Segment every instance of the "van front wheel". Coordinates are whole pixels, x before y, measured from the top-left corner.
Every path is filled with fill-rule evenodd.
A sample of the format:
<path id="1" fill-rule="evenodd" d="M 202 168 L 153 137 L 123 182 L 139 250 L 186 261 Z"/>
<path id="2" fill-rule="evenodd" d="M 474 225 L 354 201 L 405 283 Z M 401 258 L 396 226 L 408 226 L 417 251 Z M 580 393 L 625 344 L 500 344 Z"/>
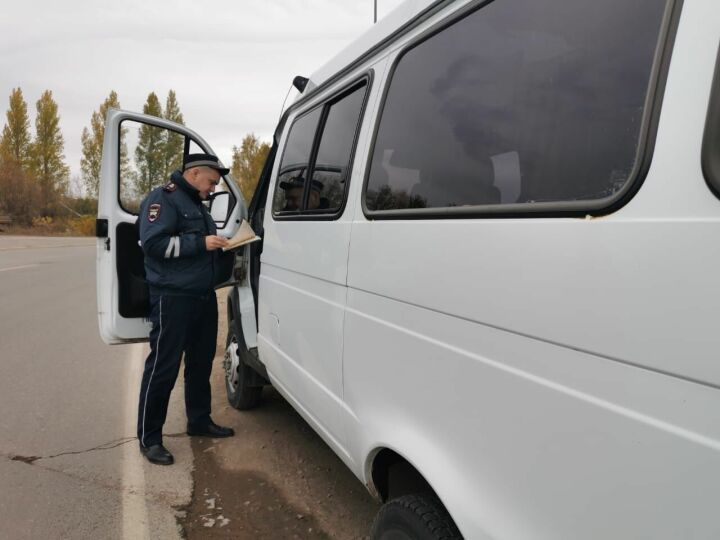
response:
<path id="1" fill-rule="evenodd" d="M 251 386 L 249 383 L 252 378 L 252 369 L 244 362 L 243 353 L 247 353 L 245 342 L 242 336 L 238 336 L 234 322 L 230 320 L 226 345 L 225 358 L 223 363 L 228 401 L 233 407 L 239 410 L 245 410 L 253 408 L 259 403 L 262 390 L 262 386 Z"/>
<path id="2" fill-rule="evenodd" d="M 381 508 L 373 525 L 371 539 L 376 540 L 462 540 L 462 536 L 450 516 L 437 498 L 430 495 L 406 495 L 390 501 Z"/>

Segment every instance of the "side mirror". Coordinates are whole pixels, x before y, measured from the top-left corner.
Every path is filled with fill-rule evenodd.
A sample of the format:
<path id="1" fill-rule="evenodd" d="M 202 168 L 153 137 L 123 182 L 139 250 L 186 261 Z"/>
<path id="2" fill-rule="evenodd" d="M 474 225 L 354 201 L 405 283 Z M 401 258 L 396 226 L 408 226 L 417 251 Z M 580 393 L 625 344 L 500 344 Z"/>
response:
<path id="1" fill-rule="evenodd" d="M 229 209 L 230 201 L 230 193 L 226 191 L 215 193 L 210 201 L 210 213 L 215 223 L 221 225 L 226 222 L 230 208 Z"/>

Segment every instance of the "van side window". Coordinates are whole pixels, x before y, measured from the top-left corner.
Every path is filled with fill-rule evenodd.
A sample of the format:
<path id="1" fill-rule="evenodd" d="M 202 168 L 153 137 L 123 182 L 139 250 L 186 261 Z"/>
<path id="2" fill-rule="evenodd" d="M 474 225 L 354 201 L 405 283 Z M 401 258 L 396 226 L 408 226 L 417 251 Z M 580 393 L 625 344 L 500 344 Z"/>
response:
<path id="1" fill-rule="evenodd" d="M 577 208 L 591 201 L 611 201 L 636 173 L 647 98 L 666 8 L 666 1 L 587 0 L 503 0 L 487 4 L 408 49 L 397 61 L 386 95 L 374 143 L 364 198 L 365 210 L 379 218 L 378 211 L 477 206 L 476 213 L 502 207 L 511 212 L 529 212 L 536 203 L 553 203 L 558 208 Z"/>
<path id="2" fill-rule="evenodd" d="M 362 81 L 295 121 L 290 130 L 280 166 L 273 204 L 273 213 L 288 217 L 299 213 L 336 215 L 343 205 L 348 184 L 352 158 L 367 88 L 367 80 Z"/>

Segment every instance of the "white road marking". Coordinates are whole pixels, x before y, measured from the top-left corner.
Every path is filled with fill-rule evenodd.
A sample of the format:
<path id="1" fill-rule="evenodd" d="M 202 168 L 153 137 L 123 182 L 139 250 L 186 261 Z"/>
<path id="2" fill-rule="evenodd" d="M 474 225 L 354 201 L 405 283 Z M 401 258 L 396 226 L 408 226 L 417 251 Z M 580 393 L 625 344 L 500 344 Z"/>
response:
<path id="1" fill-rule="evenodd" d="M 138 444 L 130 443 L 124 445 L 123 455 L 122 504 L 123 526 L 123 538 L 127 540 L 151 539 L 150 533 L 146 497 L 144 463 L 144 459 L 139 451 Z M 144 366 L 144 359 L 146 352 L 146 346 L 141 343 L 130 345 L 130 354 L 128 360 L 128 372 L 125 379 L 124 406 L 124 433 L 132 434 L 136 433 L 138 392 Z"/>
<path id="2" fill-rule="evenodd" d="M 39 264 L 27 264 L 29 265 L 13 266 L 15 267 L 0 268 L 0 272 L 15 270 L 23 269 L 24 268 L 28 268 L 32 267 L 39 266 Z"/>
<path id="3" fill-rule="evenodd" d="M 96 247 L 96 243 L 90 244 L 85 243 L 81 244 L 73 244 L 44 245 L 26 245 L 5 247 L 1 247 L 0 251 L 32 250 L 37 249 L 52 249 L 61 248 L 84 247 Z"/>

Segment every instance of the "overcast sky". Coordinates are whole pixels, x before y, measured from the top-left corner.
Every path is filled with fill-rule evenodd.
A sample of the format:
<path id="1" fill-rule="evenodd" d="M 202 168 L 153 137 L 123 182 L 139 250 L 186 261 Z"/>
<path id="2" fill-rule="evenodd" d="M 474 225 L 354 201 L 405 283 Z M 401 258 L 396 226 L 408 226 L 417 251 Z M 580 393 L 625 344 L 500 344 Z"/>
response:
<path id="1" fill-rule="evenodd" d="M 115 0 L 24 0 L 4 3 L 0 15 L 0 126 L 5 124 L 9 93 L 16 87 L 22 87 L 34 132 L 35 103 L 44 89 L 51 89 L 60 109 L 66 159 L 73 175 L 79 174 L 80 138 L 83 127 L 112 89 L 117 92 L 123 108 L 140 112 L 149 92 L 155 91 L 163 104 L 169 88 L 175 89 L 186 124 L 205 138 L 225 162 L 230 162 L 232 145 L 239 145 L 244 135 L 251 132 L 268 141 L 272 135 L 283 101 L 294 75 L 308 76 L 373 24 L 373 0 Z M 378 19 L 396 7 L 402 0 L 378 0 Z"/>

